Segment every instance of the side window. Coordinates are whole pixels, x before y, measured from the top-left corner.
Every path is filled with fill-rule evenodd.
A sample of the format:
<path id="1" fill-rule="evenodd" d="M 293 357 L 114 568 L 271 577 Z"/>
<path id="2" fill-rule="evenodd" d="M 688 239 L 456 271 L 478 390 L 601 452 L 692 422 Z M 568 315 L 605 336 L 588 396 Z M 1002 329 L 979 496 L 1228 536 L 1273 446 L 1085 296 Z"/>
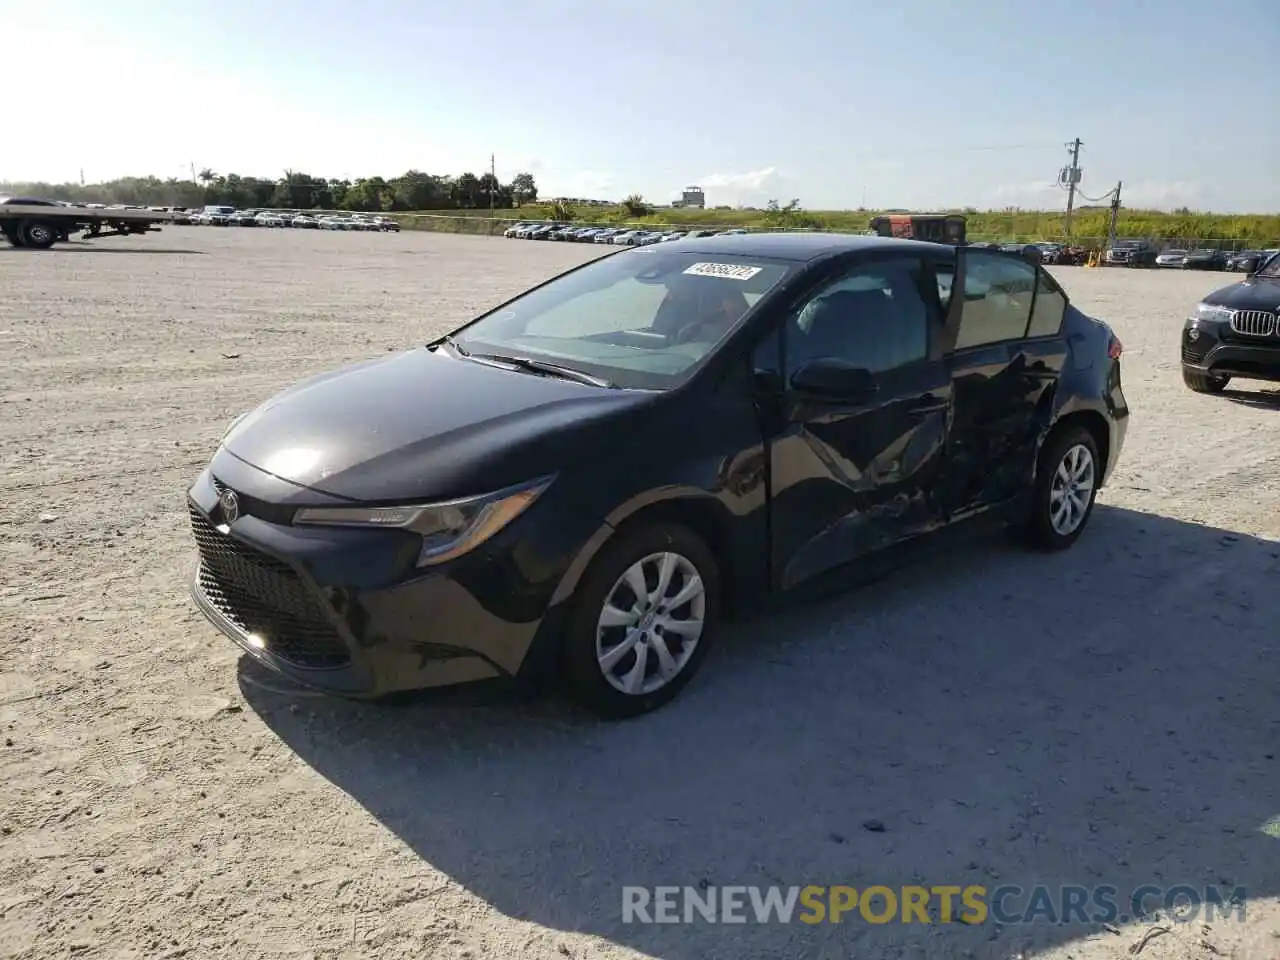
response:
<path id="1" fill-rule="evenodd" d="M 1026 335 L 1035 291 L 1037 271 L 1033 264 L 1018 257 L 972 250 L 965 250 L 964 302 L 955 349 L 960 349 L 1022 338 Z"/>
<path id="2" fill-rule="evenodd" d="M 878 374 L 928 358 L 930 326 L 936 321 L 933 295 L 923 285 L 934 282 L 921 260 L 904 258 L 854 268 L 808 297 L 793 313 L 785 326 L 787 378 L 807 362 L 822 357 L 837 357 Z"/>
<path id="3" fill-rule="evenodd" d="M 1045 271 L 1041 270 L 1038 274 L 1038 285 L 1030 325 L 1027 332 L 1027 337 L 1037 337 L 1056 336 L 1060 330 L 1067 303 L 1064 293 L 1056 287 Z"/>

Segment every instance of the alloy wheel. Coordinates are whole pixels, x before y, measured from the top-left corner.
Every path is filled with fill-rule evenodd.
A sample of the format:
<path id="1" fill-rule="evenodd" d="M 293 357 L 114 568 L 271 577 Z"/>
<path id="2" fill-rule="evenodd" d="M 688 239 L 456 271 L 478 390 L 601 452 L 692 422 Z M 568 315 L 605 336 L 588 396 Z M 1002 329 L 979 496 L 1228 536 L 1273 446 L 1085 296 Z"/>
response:
<path id="1" fill-rule="evenodd" d="M 1069 536 L 1078 529 L 1086 517 L 1095 487 L 1095 466 L 1093 454 L 1085 444 L 1075 444 L 1067 449 L 1059 463 L 1052 480 L 1049 499 L 1050 522 L 1053 529 L 1059 536 Z"/>
<path id="2" fill-rule="evenodd" d="M 607 594 L 596 624 L 596 656 L 601 673 L 614 689 L 631 696 L 645 696 L 665 687 L 680 674 L 694 654 L 705 625 L 707 610 L 707 588 L 693 563 L 683 555 L 668 551 L 646 555 L 627 568 Z"/>

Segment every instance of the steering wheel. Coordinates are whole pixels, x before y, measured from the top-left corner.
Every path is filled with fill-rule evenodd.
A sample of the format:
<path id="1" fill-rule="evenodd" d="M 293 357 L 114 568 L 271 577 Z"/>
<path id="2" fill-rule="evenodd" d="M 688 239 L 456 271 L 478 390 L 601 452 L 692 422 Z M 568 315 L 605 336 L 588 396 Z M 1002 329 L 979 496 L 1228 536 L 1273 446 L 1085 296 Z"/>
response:
<path id="1" fill-rule="evenodd" d="M 678 345 L 695 341 L 698 333 L 707 321 L 703 319 L 698 319 L 680 328 L 673 337 L 673 342 Z"/>

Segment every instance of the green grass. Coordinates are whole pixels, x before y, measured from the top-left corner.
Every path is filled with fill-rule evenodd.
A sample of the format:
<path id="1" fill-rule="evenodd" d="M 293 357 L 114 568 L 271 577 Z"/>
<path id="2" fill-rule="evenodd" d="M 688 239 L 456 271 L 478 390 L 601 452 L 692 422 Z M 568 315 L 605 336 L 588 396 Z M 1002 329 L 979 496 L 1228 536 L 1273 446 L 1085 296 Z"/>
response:
<path id="1" fill-rule="evenodd" d="M 1224 214 L 1150 211 L 1121 209 L 1116 233 L 1122 237 L 1143 237 L 1207 242 L 1216 247 L 1280 246 L 1280 214 Z M 641 218 L 632 217 L 623 207 L 583 207 L 573 209 L 574 220 L 583 224 L 657 226 L 693 229 L 703 227 L 774 229 L 787 225 L 786 218 L 755 210 L 659 209 Z M 515 209 L 493 211 L 483 210 L 451 210 L 393 214 L 405 228 L 481 234 L 501 233 L 513 221 L 552 219 L 549 205 L 539 204 Z M 969 211 L 964 211 L 969 239 L 1016 240 L 1065 240 L 1061 211 Z M 849 232 L 864 232 L 876 211 L 804 211 L 802 215 L 815 229 Z M 1075 213 L 1072 234 L 1075 243 L 1100 246 L 1107 236 L 1109 211 L 1088 209 Z"/>

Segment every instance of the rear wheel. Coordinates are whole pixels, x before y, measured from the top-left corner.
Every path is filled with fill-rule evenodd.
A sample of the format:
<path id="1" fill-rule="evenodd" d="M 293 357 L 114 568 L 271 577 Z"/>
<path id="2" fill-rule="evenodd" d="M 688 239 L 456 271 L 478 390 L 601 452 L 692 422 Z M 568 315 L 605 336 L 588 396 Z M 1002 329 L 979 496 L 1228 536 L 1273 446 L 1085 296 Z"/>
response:
<path id="1" fill-rule="evenodd" d="M 1036 470 L 1032 511 L 1026 530 L 1032 547 L 1053 551 L 1067 549 L 1081 536 L 1091 516 L 1103 470 L 1096 441 L 1088 430 L 1080 426 L 1068 426 L 1051 436 L 1042 450 Z"/>
<path id="2" fill-rule="evenodd" d="M 649 712 L 672 700 L 691 680 L 706 656 L 719 610 L 719 576 L 713 555 L 700 538 L 681 525 L 661 522 L 628 530 L 602 550 L 580 582 L 562 651 L 563 674 L 572 698 L 607 719 L 622 719 Z"/>
<path id="3" fill-rule="evenodd" d="M 1192 390 L 1199 393 L 1217 394 L 1223 391 L 1229 382 L 1230 378 L 1202 373 L 1184 368 L 1182 372 L 1184 383 Z"/>

